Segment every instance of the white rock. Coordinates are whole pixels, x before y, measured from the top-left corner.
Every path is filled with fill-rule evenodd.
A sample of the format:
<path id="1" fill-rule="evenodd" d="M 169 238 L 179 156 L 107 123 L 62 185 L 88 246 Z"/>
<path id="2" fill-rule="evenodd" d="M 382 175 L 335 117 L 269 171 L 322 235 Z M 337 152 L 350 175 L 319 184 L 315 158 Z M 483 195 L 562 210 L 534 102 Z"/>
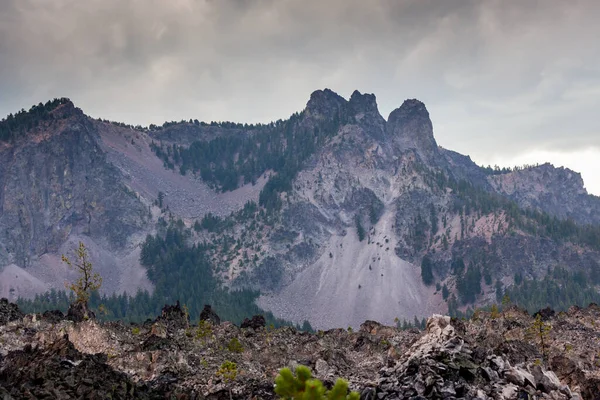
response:
<path id="1" fill-rule="evenodd" d="M 514 384 L 510 383 L 503 388 L 503 389 L 501 393 L 501 399 L 514 399 L 518 391 L 518 389 Z"/>
<path id="2" fill-rule="evenodd" d="M 316 362 L 315 366 L 315 370 L 317 373 L 318 374 L 322 376 L 326 376 L 329 369 L 327 362 L 322 359 L 318 359 Z"/>

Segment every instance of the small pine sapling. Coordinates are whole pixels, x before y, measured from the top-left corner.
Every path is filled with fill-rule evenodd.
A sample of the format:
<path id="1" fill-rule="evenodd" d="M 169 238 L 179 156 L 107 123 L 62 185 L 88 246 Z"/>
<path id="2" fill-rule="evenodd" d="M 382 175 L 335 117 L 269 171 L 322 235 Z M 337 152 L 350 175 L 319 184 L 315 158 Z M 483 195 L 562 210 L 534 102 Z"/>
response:
<path id="1" fill-rule="evenodd" d="M 531 326 L 527 329 L 526 334 L 529 339 L 533 339 L 539 341 L 542 355 L 544 362 L 547 360 L 548 353 L 547 350 L 547 338 L 549 334 L 551 329 L 551 325 L 544 322 L 540 314 L 538 314 L 535 319 Z"/>
<path id="2" fill-rule="evenodd" d="M 227 345 L 227 348 L 230 352 L 235 353 L 242 353 L 244 350 L 243 346 L 240 341 L 236 338 L 235 337 L 231 339 Z"/>
<path id="3" fill-rule="evenodd" d="M 495 304 L 494 303 L 491 307 L 490 313 L 490 317 L 493 319 L 495 319 L 499 317 L 499 310 L 497 305 Z"/>
<path id="4" fill-rule="evenodd" d="M 350 392 L 348 395 L 348 383 L 342 379 L 338 379 L 332 389 L 327 391 L 320 380 L 312 378 L 311 370 L 308 367 L 299 365 L 296 369 L 296 377 L 289 368 L 282 368 L 275 380 L 275 392 L 281 399 L 290 400 L 360 400 L 360 395 L 356 392 Z"/>
<path id="5" fill-rule="evenodd" d="M 238 372 L 236 363 L 230 361 L 226 361 L 222 363 L 219 369 L 216 373 L 216 375 L 221 377 L 227 383 L 231 383 L 236 379 Z M 232 398 L 231 387 L 229 389 L 230 400 Z"/>

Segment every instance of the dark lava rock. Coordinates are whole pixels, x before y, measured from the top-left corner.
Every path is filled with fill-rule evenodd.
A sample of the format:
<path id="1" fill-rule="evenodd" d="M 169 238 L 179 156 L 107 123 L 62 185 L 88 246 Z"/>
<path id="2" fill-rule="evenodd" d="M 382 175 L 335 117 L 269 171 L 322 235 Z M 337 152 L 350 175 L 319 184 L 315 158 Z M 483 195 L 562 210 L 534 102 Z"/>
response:
<path id="1" fill-rule="evenodd" d="M 174 343 L 170 340 L 154 335 L 150 335 L 141 345 L 141 349 L 144 351 L 150 351 L 166 349 L 170 348 Z"/>
<path id="2" fill-rule="evenodd" d="M 17 305 L 9 302 L 5 297 L 0 300 L 0 325 L 4 325 L 9 322 L 14 320 L 21 319 L 24 315 L 19 309 Z"/>
<path id="3" fill-rule="evenodd" d="M 189 317 L 188 313 L 183 310 L 181 306 L 179 301 L 174 305 L 165 305 L 162 310 L 161 315 L 158 320 L 166 322 L 168 326 L 176 328 L 186 328 L 189 324 Z"/>
<path id="4" fill-rule="evenodd" d="M 266 322 L 264 316 L 260 315 L 256 315 L 251 318 L 252 319 L 245 318 L 241 325 L 241 328 L 251 328 L 255 329 L 262 328 L 266 326 Z"/>
<path id="5" fill-rule="evenodd" d="M 545 321 L 549 320 L 550 318 L 554 317 L 555 313 L 555 311 L 549 307 L 547 307 L 545 308 L 540 310 L 533 315 L 534 319 L 535 318 L 539 315 L 540 315 L 542 320 Z"/>
<path id="6" fill-rule="evenodd" d="M 3 363 L 6 367 L 0 370 L 0 385 L 3 389 L 0 393 L 6 398 L 21 398 L 50 399 L 54 398 L 67 399 L 83 398 L 88 399 L 151 399 L 168 398 L 172 394 L 169 386 L 162 387 L 160 391 L 149 388 L 144 385 L 138 385 L 129 379 L 126 374 L 114 370 L 106 364 L 106 355 L 89 355 L 83 354 L 76 350 L 66 335 L 48 347 L 43 349 L 26 346 L 23 350 L 13 351 L 9 353 Z"/>
<path id="7" fill-rule="evenodd" d="M 209 305 L 205 305 L 200 315 L 200 320 L 203 321 L 208 321 L 212 323 L 214 325 L 219 325 L 220 323 L 220 317 L 213 311 L 211 306 Z"/>
<path id="8" fill-rule="evenodd" d="M 67 314 L 67 319 L 68 319 L 74 322 L 80 322 L 91 319 L 95 319 L 95 313 L 89 309 L 87 303 L 76 302 L 70 305 Z"/>
<path id="9" fill-rule="evenodd" d="M 57 323 L 65 319 L 65 316 L 62 311 L 58 310 L 47 310 L 49 311 L 45 311 L 42 315 L 42 318 L 52 323 Z"/>

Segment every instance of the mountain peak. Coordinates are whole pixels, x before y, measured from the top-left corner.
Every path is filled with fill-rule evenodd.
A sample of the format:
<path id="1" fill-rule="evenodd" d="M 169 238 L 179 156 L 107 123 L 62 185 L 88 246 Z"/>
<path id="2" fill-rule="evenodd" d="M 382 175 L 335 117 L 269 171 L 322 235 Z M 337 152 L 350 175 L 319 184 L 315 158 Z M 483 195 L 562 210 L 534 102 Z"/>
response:
<path id="1" fill-rule="evenodd" d="M 352 94 L 349 101 L 349 108 L 350 114 L 354 116 L 356 122 L 364 127 L 368 127 L 365 129 L 372 137 L 383 139 L 385 136 L 385 121 L 379 112 L 375 95 L 366 93 L 362 94 L 356 89 Z"/>
<path id="2" fill-rule="evenodd" d="M 387 123 L 387 134 L 397 146 L 400 151 L 414 149 L 424 161 L 429 162 L 433 161 L 438 154 L 437 144 L 433 135 L 433 126 L 424 103 L 416 99 L 406 99 L 401 106 L 390 113 Z"/>
<path id="3" fill-rule="evenodd" d="M 77 115 L 83 115 L 83 111 L 79 108 L 75 106 L 73 102 L 68 98 L 62 98 L 58 101 L 60 102 L 52 111 L 57 117 L 62 118 L 66 118 L 70 116 Z"/>
<path id="4" fill-rule="evenodd" d="M 350 106 L 355 112 L 360 113 L 375 113 L 379 114 L 375 95 L 366 93 L 362 94 L 356 89 L 352 94 L 349 101 Z"/>
<path id="5" fill-rule="evenodd" d="M 332 112 L 337 112 L 342 107 L 346 105 L 347 101 L 342 97 L 328 88 L 321 90 L 317 90 L 312 93 L 305 109 L 312 114 L 316 114 L 327 117 L 333 115 Z"/>

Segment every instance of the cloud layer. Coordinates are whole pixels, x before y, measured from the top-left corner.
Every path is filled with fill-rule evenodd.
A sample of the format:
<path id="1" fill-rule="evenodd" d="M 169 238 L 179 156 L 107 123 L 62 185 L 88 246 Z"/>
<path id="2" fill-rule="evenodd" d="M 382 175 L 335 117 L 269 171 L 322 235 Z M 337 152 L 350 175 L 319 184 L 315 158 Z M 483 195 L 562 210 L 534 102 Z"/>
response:
<path id="1" fill-rule="evenodd" d="M 417 97 L 425 102 L 431 113 L 439 144 L 470 155 L 478 162 L 503 164 L 549 154 L 557 164 L 568 166 L 579 159 L 577 154 L 600 154 L 600 47 L 596 44 L 600 33 L 600 2 L 593 0 L 545 0 L 520 2 L 461 0 L 297 0 L 85 0 L 3 0 L 0 4 L 0 110 L 1 116 L 53 97 L 67 96 L 92 116 L 144 125 L 188 118 L 257 122 L 283 118 L 303 108 L 312 90 L 328 87 L 346 97 L 355 89 L 376 94 L 384 118 L 406 98 Z M 589 188 L 600 195 L 600 160 L 582 173 Z"/>

